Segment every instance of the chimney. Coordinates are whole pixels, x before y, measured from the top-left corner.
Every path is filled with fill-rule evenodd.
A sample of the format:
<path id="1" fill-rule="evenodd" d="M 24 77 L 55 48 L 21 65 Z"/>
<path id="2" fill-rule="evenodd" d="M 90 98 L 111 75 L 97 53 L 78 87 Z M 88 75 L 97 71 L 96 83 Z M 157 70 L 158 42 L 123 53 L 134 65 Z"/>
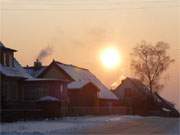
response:
<path id="1" fill-rule="evenodd" d="M 42 64 L 37 58 L 35 62 L 34 61 L 34 66 L 35 70 L 37 70 L 41 68 L 42 66 Z"/>

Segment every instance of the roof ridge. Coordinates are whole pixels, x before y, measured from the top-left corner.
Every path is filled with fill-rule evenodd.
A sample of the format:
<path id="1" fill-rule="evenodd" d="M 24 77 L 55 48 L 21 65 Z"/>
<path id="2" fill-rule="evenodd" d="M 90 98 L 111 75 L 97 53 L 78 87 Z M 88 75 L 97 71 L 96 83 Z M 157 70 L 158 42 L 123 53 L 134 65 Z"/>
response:
<path id="1" fill-rule="evenodd" d="M 6 47 L 0 40 L 0 46 L 3 50 L 4 49 L 12 51 L 17 52 L 17 50 Z"/>
<path id="2" fill-rule="evenodd" d="M 1 47 L 5 47 L 5 45 L 1 42 L 3 41 L 0 41 L 0 45 Z"/>
<path id="3" fill-rule="evenodd" d="M 76 68 L 78 68 L 84 70 L 88 70 L 89 72 L 89 69 L 80 67 L 72 64 L 67 64 L 57 61 L 55 61 L 56 63 L 61 64 L 66 66 L 70 66 Z"/>
<path id="4" fill-rule="evenodd" d="M 25 66 L 22 68 L 27 69 L 34 69 L 36 67 L 32 66 L 27 66 L 29 67 Z M 45 65 L 44 65 L 40 67 L 43 68 L 49 67 Z"/>

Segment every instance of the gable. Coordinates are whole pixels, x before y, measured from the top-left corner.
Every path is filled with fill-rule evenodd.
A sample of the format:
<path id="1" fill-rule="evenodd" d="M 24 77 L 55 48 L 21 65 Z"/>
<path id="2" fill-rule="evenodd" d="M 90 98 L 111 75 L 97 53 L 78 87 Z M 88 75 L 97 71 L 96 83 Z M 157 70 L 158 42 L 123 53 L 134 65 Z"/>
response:
<path id="1" fill-rule="evenodd" d="M 48 67 L 47 68 L 38 78 L 47 78 L 58 79 L 67 80 L 71 80 L 73 79 L 69 77 L 64 71 L 59 68 L 54 64 L 52 64 Z"/>
<path id="2" fill-rule="evenodd" d="M 126 80 L 122 81 L 122 82 L 119 86 L 119 88 L 118 86 L 114 92 L 119 99 L 121 99 L 125 96 L 125 92 L 127 89 L 131 89 L 135 90 L 136 89 L 133 85 L 129 80 Z"/>
<path id="3" fill-rule="evenodd" d="M 98 79 L 97 79 L 95 75 L 91 73 L 88 69 L 81 68 L 73 65 L 69 65 L 54 61 L 37 77 L 40 78 L 49 78 L 60 79 L 64 80 L 75 81 L 75 84 L 73 85 L 81 85 L 81 82 L 85 82 L 92 83 L 100 90 L 98 97 L 101 99 L 114 100 L 118 100 L 118 99 L 115 94 L 111 91 Z"/>
<path id="4" fill-rule="evenodd" d="M 98 87 L 96 87 L 93 83 L 89 83 L 83 87 L 84 89 L 88 90 L 91 89 L 89 90 L 98 92 L 100 91 Z"/>
<path id="5" fill-rule="evenodd" d="M 99 97 L 101 99 L 105 99 L 118 100 L 118 99 L 115 94 L 106 87 L 96 76 L 87 69 L 77 67 L 77 66 L 70 65 L 64 64 L 57 62 L 56 61 L 57 66 L 65 72 L 75 81 L 87 81 L 92 83 L 100 90 Z"/>

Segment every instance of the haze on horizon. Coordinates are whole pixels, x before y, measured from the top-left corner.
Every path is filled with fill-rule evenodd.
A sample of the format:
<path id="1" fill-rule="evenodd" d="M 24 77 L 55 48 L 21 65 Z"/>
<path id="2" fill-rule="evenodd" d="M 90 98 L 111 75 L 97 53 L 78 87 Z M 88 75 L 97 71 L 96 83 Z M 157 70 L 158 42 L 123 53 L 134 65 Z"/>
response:
<path id="1" fill-rule="evenodd" d="M 119 82 L 122 76 L 132 76 L 130 69 L 129 71 L 130 54 L 134 46 L 143 40 L 152 43 L 159 41 L 169 42 L 170 46 L 170 54 L 176 61 L 166 73 L 162 80 L 165 84 L 165 87 L 161 94 L 178 105 L 179 101 L 179 81 L 180 44 L 179 32 L 180 30 L 180 0 L 85 0 L 60 0 L 62 1 L 54 0 L 53 1 L 47 0 L 0 0 L 0 39 L 6 46 L 19 50 L 15 57 L 20 61 L 22 65 L 32 65 L 41 50 L 49 45 L 53 48 L 52 55 L 43 60 L 43 64 L 49 64 L 54 59 L 66 63 L 72 64 L 90 69 L 94 73 L 109 87 L 115 82 Z M 110 46 L 115 46 L 121 54 L 121 63 L 117 68 L 110 70 L 104 67 L 99 58 L 100 52 L 105 48 Z"/>

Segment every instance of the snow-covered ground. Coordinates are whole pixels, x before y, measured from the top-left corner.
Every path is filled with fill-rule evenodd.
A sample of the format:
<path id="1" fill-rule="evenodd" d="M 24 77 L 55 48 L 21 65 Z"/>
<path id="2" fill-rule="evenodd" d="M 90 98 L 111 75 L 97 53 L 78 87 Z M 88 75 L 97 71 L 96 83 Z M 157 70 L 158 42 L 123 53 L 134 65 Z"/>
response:
<path id="1" fill-rule="evenodd" d="M 121 134 L 119 133 L 126 134 L 142 134 L 147 133 L 151 134 L 155 133 L 164 134 L 164 133 L 172 135 L 175 134 L 179 135 L 179 119 L 178 119 L 151 117 L 129 116 L 102 116 L 96 117 L 90 116 L 87 116 L 83 117 L 69 117 L 61 119 L 50 120 L 38 121 L 33 121 L 8 123 L 4 123 L 0 125 L 2 135 L 45 135 L 78 134 L 112 134 Z"/>

